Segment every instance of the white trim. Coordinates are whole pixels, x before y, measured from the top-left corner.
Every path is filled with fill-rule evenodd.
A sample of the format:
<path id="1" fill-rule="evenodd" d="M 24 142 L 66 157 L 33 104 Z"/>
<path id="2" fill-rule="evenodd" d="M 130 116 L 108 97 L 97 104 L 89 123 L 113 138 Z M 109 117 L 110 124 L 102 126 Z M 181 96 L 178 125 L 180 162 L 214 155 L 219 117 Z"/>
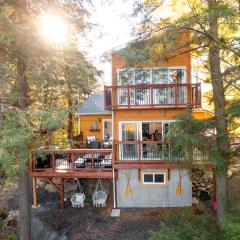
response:
<path id="1" fill-rule="evenodd" d="M 151 70 L 156 69 L 167 69 L 167 77 L 169 81 L 170 75 L 169 77 L 169 72 L 168 70 L 172 70 L 177 69 L 175 70 L 179 69 L 184 70 L 184 74 L 182 83 L 186 83 L 187 82 L 186 80 L 186 76 L 187 66 L 171 66 L 169 67 L 151 67 L 135 68 L 121 68 L 117 69 L 117 85 L 119 85 L 119 79 L 120 81 L 119 75 L 120 71 L 127 71 L 125 70 L 133 71 L 134 75 L 133 73 L 134 80 L 134 84 L 132 85 L 138 85 L 136 84 L 135 83 L 135 70 L 141 69 L 146 70 L 150 70 L 150 79 L 150 84 L 152 84 L 152 72 Z"/>
<path id="2" fill-rule="evenodd" d="M 112 118 L 108 118 L 110 119 L 102 119 L 102 140 L 104 140 L 104 122 L 106 121 L 110 122 L 111 120 L 111 128 L 112 126 Z M 113 136 L 113 131 L 111 131 L 112 133 Z M 113 129 L 113 128 L 112 127 L 112 129 Z M 112 136 L 111 135 L 111 137 L 112 137 Z"/>
<path id="3" fill-rule="evenodd" d="M 111 115 L 112 113 L 112 111 L 108 112 L 110 113 L 102 112 L 88 113 L 77 113 L 75 114 L 79 116 L 84 115 Z"/>
<path id="4" fill-rule="evenodd" d="M 148 185 L 152 185 L 150 186 L 155 185 L 166 185 L 167 182 L 166 177 L 166 173 L 164 172 L 152 172 L 154 173 L 148 172 L 143 172 L 141 173 L 142 177 L 142 184 L 147 186 Z M 160 174 L 164 176 L 164 182 L 158 183 L 160 182 L 156 182 L 154 181 L 155 175 L 159 174 Z M 153 182 L 145 182 L 144 179 L 144 175 L 148 175 L 146 174 L 151 175 L 153 175 Z"/>
<path id="5" fill-rule="evenodd" d="M 78 133 L 79 135 L 81 130 L 80 125 L 80 115 L 78 115 Z"/>
<path id="6" fill-rule="evenodd" d="M 145 120 L 143 121 L 119 121 L 118 123 L 119 137 L 119 141 L 123 141 L 122 138 L 122 124 L 127 123 L 136 123 L 137 125 L 137 140 L 140 139 L 141 142 L 142 140 L 142 123 L 162 123 L 162 138 L 166 136 L 165 135 L 163 131 L 164 131 L 164 123 L 169 123 L 169 127 L 170 129 L 171 122 L 175 122 L 178 120 Z M 141 123 L 141 131 L 140 138 L 139 139 L 138 133 L 138 123 Z M 124 158 L 121 158 L 121 149 L 119 149 L 119 157 L 118 155 L 119 159 L 120 160 L 124 161 Z M 163 138 L 162 140 L 164 140 Z M 135 160 L 134 158 L 133 160 Z M 169 146 L 170 148 L 170 145 Z"/>

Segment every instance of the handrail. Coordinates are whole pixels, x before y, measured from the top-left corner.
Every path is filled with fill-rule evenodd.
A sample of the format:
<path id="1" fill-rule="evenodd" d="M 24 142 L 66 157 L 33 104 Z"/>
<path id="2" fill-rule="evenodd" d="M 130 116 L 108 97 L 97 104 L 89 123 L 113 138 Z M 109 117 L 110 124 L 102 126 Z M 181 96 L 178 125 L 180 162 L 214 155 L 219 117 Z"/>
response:
<path id="1" fill-rule="evenodd" d="M 149 107 L 162 107 L 166 106 L 173 107 L 182 107 L 186 106 L 199 107 L 201 106 L 201 83 L 172 83 L 170 84 L 149 84 L 127 85 L 122 85 L 104 86 L 104 101 L 105 109 L 116 109 L 120 108 Z M 156 90 L 164 90 L 161 92 L 156 92 Z"/>
<path id="2" fill-rule="evenodd" d="M 34 172 L 39 171 L 44 171 L 42 170 L 57 172 L 66 171 L 70 172 L 74 171 L 99 169 L 109 170 L 109 168 L 112 168 L 112 149 L 49 149 L 43 148 L 45 149 L 39 149 L 34 152 L 31 158 L 32 165 L 29 170 Z"/>

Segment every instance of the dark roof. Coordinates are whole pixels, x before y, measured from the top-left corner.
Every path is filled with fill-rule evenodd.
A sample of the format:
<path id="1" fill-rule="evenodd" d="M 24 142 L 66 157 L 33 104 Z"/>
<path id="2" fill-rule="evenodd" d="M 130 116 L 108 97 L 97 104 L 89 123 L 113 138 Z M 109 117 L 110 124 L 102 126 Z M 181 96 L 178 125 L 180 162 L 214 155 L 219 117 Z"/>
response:
<path id="1" fill-rule="evenodd" d="M 111 111 L 105 110 L 104 107 L 104 94 L 93 94 L 86 100 L 82 107 L 78 108 L 77 113 L 77 114 L 81 115 L 94 114 L 111 114 Z"/>

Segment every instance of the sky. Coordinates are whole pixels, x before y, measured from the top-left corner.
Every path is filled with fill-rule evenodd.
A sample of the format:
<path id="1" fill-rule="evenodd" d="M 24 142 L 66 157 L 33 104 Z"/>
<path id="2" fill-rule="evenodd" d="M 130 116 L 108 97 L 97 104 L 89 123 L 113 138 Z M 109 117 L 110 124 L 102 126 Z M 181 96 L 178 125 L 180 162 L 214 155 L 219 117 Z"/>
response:
<path id="1" fill-rule="evenodd" d="M 91 31 L 87 33 L 87 39 L 80 39 L 80 49 L 85 50 L 93 63 L 98 69 L 103 71 L 103 74 L 100 80 L 103 84 L 110 83 L 111 79 L 111 67 L 110 62 L 106 62 L 103 56 L 114 48 L 123 45 L 133 39 L 135 38 L 132 34 L 132 28 L 136 23 L 136 19 L 131 16 L 133 9 L 133 0 L 114 0 L 110 1 L 98 0 L 93 0 L 94 11 L 91 7 L 91 15 L 88 20 L 93 26 Z"/>
<path id="2" fill-rule="evenodd" d="M 111 85 L 111 62 L 102 57 L 115 48 L 119 47 L 125 44 L 135 38 L 133 34 L 133 27 L 136 27 L 139 20 L 135 17 L 132 16 L 134 7 L 134 0 L 92 0 L 93 6 L 89 6 L 90 16 L 88 20 L 93 25 L 92 30 L 87 33 L 86 37 L 79 40 L 80 49 L 86 52 L 90 59 L 97 68 L 103 72 L 99 80 L 100 85 Z M 169 17 L 176 18 L 180 13 L 176 11 L 178 10 L 171 8 L 166 0 L 164 7 L 158 13 L 158 17 L 164 18 Z M 204 91 L 210 91 L 210 85 L 205 83 L 202 87 Z M 192 72 L 192 77 L 194 83 L 197 75 L 196 72 Z"/>

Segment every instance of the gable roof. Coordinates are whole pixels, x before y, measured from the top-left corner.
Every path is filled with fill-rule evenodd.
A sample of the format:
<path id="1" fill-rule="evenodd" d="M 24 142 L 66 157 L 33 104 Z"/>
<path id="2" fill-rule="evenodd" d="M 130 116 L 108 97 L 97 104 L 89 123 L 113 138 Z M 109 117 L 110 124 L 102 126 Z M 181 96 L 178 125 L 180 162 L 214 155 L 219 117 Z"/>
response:
<path id="1" fill-rule="evenodd" d="M 105 114 L 111 114 L 111 111 L 107 110 L 104 109 L 104 94 L 93 94 L 86 100 L 82 107 L 78 108 L 77 112 L 76 114 L 80 115 L 84 115 Z"/>

